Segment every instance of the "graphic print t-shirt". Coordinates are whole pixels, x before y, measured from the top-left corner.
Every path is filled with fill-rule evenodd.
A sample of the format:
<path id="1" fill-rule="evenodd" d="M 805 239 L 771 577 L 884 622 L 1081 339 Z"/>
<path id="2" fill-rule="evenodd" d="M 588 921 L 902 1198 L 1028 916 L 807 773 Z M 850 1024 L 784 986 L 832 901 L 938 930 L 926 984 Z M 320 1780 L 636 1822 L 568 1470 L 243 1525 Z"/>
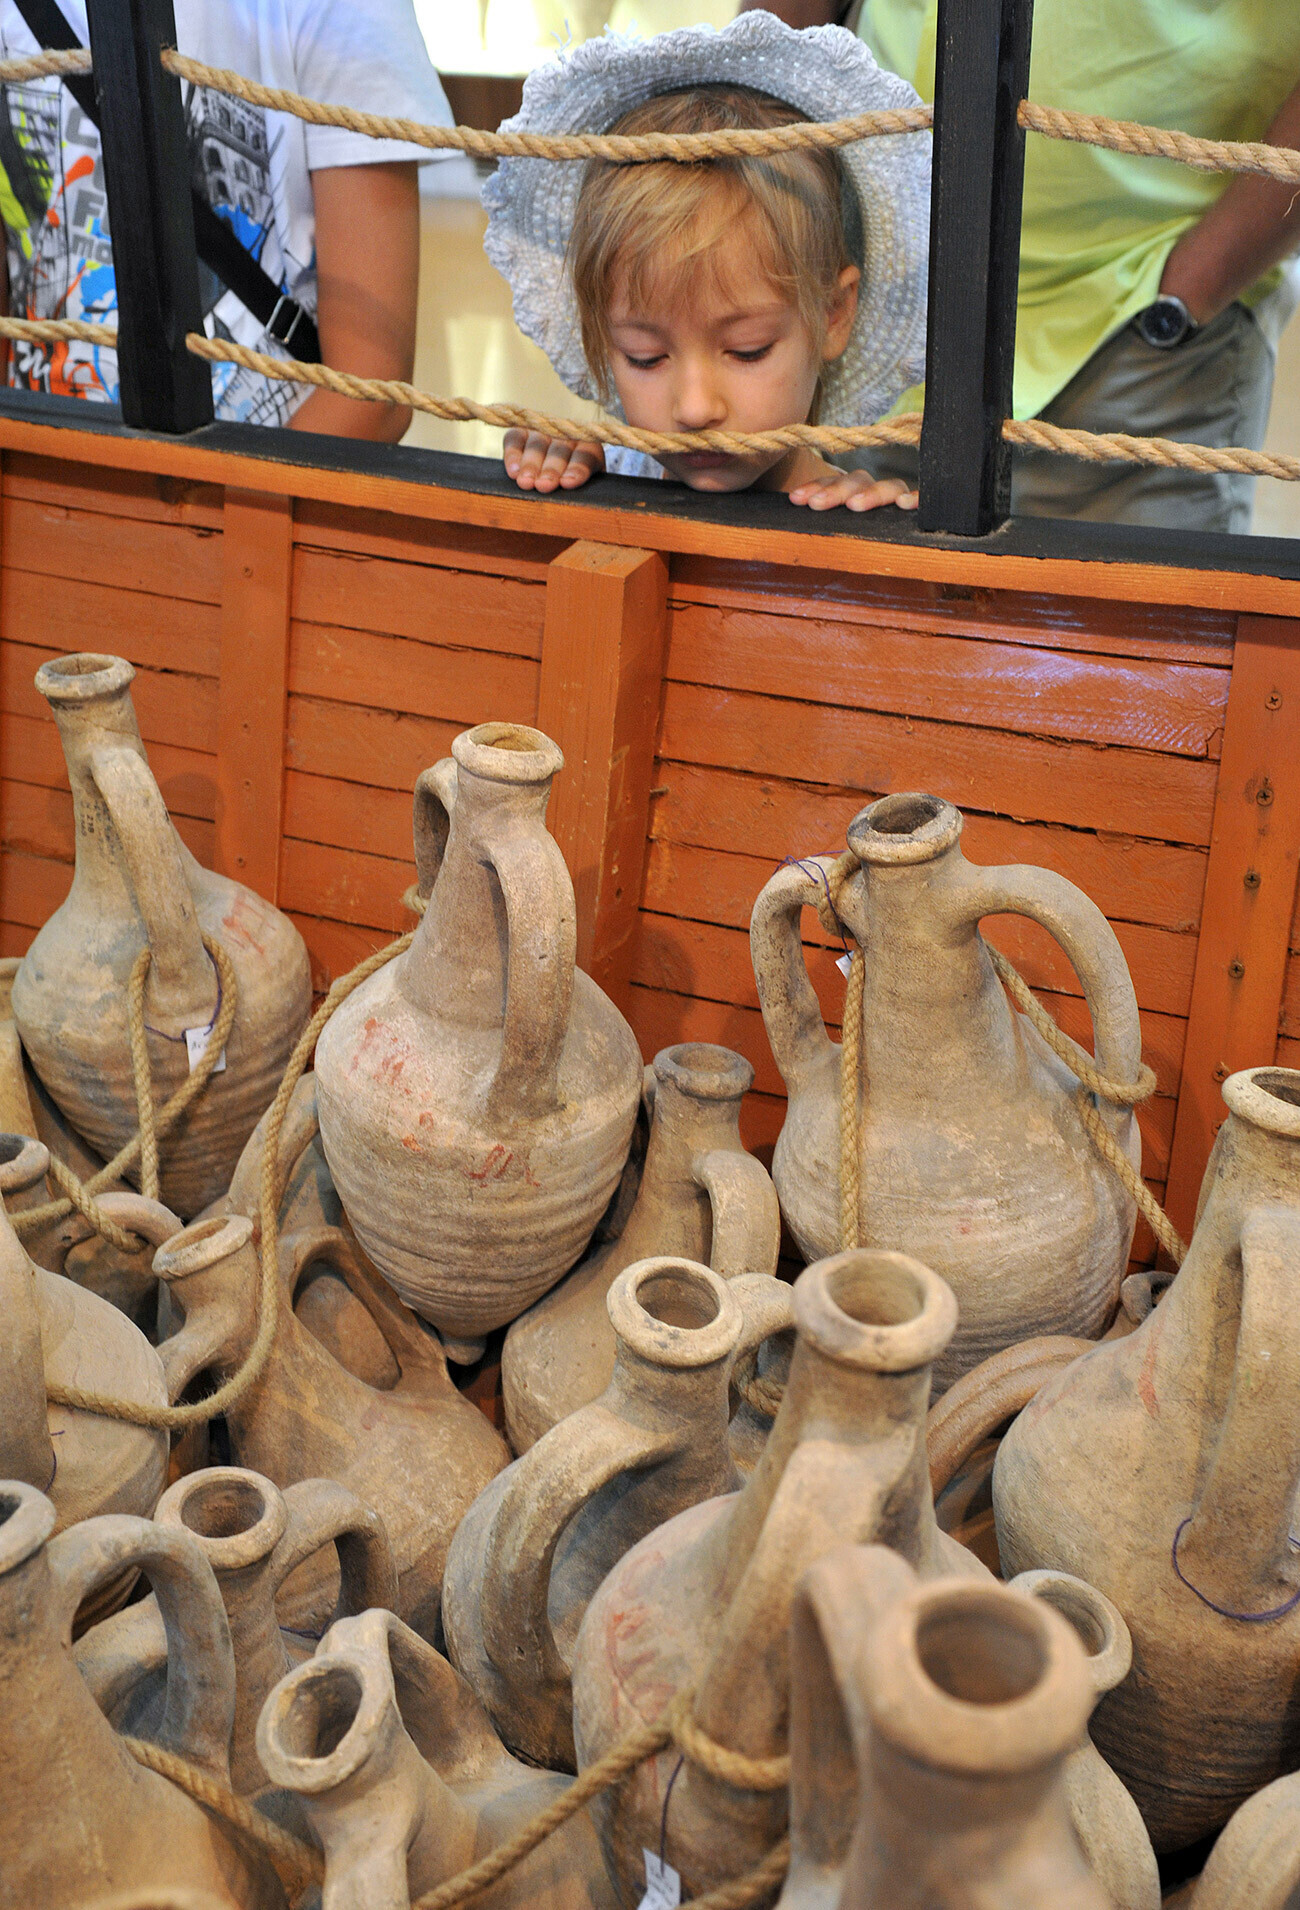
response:
<path id="1" fill-rule="evenodd" d="M 57 79 L 0 85 L 0 211 L 6 230 L 11 315 L 116 324 L 118 311 L 99 131 Z M 317 99 L 439 124 L 452 123 L 447 101 L 427 55 L 410 0 L 176 0 L 177 44 L 195 58 Z M 314 314 L 316 307 L 315 226 L 310 171 L 330 167 L 431 159 L 423 148 L 322 128 L 182 82 L 193 183 L 275 282 Z M 117 402 L 116 352 L 76 341 L 49 347 L 18 341 L 11 345 L 9 383 L 31 390 Z M 230 365 L 211 367 L 218 418 L 283 425 L 306 398 L 305 390 Z M 276 356 L 289 356 L 199 261 L 206 332 Z M 30 54 L 36 45 L 12 0 L 0 0 L 0 59 Z M 64 16 L 85 43 L 85 0 L 60 0 Z"/>

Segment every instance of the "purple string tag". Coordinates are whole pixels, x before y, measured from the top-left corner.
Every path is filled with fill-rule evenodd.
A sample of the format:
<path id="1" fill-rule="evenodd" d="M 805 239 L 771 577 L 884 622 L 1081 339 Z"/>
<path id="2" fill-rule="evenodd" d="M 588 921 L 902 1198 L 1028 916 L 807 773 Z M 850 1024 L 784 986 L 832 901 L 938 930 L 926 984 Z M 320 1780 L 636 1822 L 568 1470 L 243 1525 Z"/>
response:
<path id="1" fill-rule="evenodd" d="M 1186 1576 L 1179 1563 L 1178 1548 L 1183 1533 L 1192 1521 L 1190 1516 L 1180 1523 L 1175 1534 L 1171 1550 L 1171 1562 L 1176 1576 L 1202 1603 L 1217 1614 L 1236 1621 L 1256 1624 L 1274 1621 L 1286 1615 L 1300 1603 L 1300 1587 L 1280 1606 L 1265 1611 L 1254 1613 L 1234 1611 L 1217 1604 L 1197 1588 Z"/>

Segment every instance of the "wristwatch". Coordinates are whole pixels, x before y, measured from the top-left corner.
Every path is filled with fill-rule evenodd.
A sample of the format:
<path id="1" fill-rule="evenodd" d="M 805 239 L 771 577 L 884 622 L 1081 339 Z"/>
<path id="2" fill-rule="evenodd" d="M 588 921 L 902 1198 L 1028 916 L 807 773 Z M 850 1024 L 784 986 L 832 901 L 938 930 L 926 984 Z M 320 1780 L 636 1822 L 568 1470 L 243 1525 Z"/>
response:
<path id="1" fill-rule="evenodd" d="M 1133 326 L 1146 343 L 1155 349 L 1168 350 L 1181 345 L 1198 331 L 1199 327 L 1182 299 L 1174 295 L 1161 294 L 1149 305 L 1135 316 Z"/>

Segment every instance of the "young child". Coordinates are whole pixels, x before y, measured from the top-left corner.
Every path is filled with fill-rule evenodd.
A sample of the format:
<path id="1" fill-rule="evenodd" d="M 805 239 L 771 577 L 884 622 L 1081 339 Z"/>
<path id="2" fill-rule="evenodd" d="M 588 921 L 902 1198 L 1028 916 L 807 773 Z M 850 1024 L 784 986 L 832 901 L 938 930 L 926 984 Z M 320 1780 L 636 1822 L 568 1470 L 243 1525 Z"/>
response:
<path id="1" fill-rule="evenodd" d="M 830 153 L 804 148 L 760 158 L 620 164 L 506 160 L 484 195 L 490 211 L 487 252 L 513 286 L 516 318 L 578 395 L 598 398 L 634 426 L 665 432 L 766 430 L 796 422 L 865 423 L 881 416 L 923 365 L 929 150 L 927 135 L 866 140 Z M 857 39 L 836 27 L 796 33 L 766 13 L 750 12 L 719 33 L 693 28 L 638 42 L 607 35 L 531 75 L 513 130 L 695 133 L 740 127 L 765 128 L 916 102 L 910 87 L 880 70 Z M 815 509 L 916 504 L 903 482 L 841 467 L 806 449 L 730 454 L 708 450 L 667 454 L 660 465 L 643 454 L 512 431 L 505 436 L 505 470 L 525 490 L 575 489 L 601 470 L 672 478 L 698 491 L 778 490 Z"/>

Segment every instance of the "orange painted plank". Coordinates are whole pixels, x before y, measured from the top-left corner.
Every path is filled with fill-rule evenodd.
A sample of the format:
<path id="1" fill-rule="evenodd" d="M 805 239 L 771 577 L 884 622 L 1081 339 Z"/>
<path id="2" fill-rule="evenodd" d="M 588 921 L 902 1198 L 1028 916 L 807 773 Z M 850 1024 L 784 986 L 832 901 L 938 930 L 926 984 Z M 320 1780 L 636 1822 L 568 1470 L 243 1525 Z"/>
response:
<path id="1" fill-rule="evenodd" d="M 1300 614 L 1300 582 L 1230 571 L 1198 571 L 1135 563 L 1036 558 L 946 549 L 938 545 L 887 545 L 855 533 L 809 536 L 792 510 L 790 531 L 714 525 L 690 516 L 662 518 L 620 503 L 607 508 L 533 496 L 490 497 L 428 482 L 424 471 L 410 480 L 319 469 L 175 441 L 106 435 L 38 424 L 12 415 L 0 419 L 0 450 L 43 453 L 63 460 L 266 490 L 348 506 L 546 537 L 575 538 L 719 557 L 862 575 L 916 577 L 980 587 L 1105 598 L 1124 603 L 1180 604 L 1285 616 Z"/>
<path id="2" fill-rule="evenodd" d="M 900 577 L 865 576 L 683 555 L 672 562 L 670 593 L 671 604 L 713 604 L 730 609 L 829 620 L 837 626 L 864 623 L 905 631 L 942 631 L 955 636 L 1180 663 L 1204 663 L 1230 667 L 1236 620 L 1233 614 L 1181 604 L 1113 603 L 1103 599 L 992 588 Z"/>
<path id="3" fill-rule="evenodd" d="M 289 700 L 286 762 L 291 768 L 361 784 L 402 790 L 409 798 L 420 771 L 448 754 L 453 737 L 479 717 L 439 720 L 392 711 L 365 709 L 292 694 Z M 532 722 L 534 708 L 495 709 L 491 715 L 502 720 Z"/>
<path id="4" fill-rule="evenodd" d="M 579 542 L 555 559 L 548 573 L 545 627 L 536 724 L 561 746 L 566 763 L 552 790 L 547 820 L 573 877 L 577 911 L 577 963 L 622 1003 L 634 955 L 666 631 L 667 568 L 658 554 Z"/>
<path id="5" fill-rule="evenodd" d="M 3 915 L 7 921 L 36 930 L 41 926 L 66 897 L 72 881 L 72 866 L 70 861 L 22 853 L 6 848 L 0 855 L 0 893 L 3 897 Z"/>
<path id="6" fill-rule="evenodd" d="M 318 995 L 326 992 L 333 981 L 392 939 L 391 934 L 336 922 L 310 914 L 289 910 L 289 914 L 303 936 L 310 956 L 313 988 Z M 408 917 L 403 927 L 411 927 Z"/>
<path id="7" fill-rule="evenodd" d="M 1176 1133 L 1169 1176 L 1169 1211 L 1184 1236 L 1190 1231 L 1203 1170 L 1223 1112 L 1219 1084 L 1228 1073 L 1272 1060 L 1282 1013 L 1300 857 L 1300 751 L 1296 742 L 1300 713 L 1300 620 L 1247 617 L 1240 619 L 1221 763 Z"/>
<path id="8" fill-rule="evenodd" d="M 156 740 L 190 748 L 215 747 L 217 686 L 212 678 L 182 674 L 178 669 L 164 672 L 140 668 L 132 685 L 132 696 L 142 736 L 146 743 Z M 34 678 L 40 663 L 63 653 L 47 647 L 7 641 L 0 645 L 0 707 L 7 713 L 53 723 L 46 703 L 35 689 Z"/>
<path id="9" fill-rule="evenodd" d="M 274 903 L 278 897 L 289 635 L 289 605 L 293 558 L 291 502 L 281 496 L 231 490 L 226 492 L 223 540 L 224 565 L 217 723 L 217 766 L 216 867 Z"/>
<path id="10" fill-rule="evenodd" d="M 414 860 L 400 862 L 286 838 L 281 851 L 280 902 L 288 911 L 323 916 L 345 924 L 384 931 L 389 938 L 412 926 L 412 918 L 402 907 L 400 898 L 414 877 Z"/>
<path id="11" fill-rule="evenodd" d="M 3 494 L 35 502 L 98 511 L 117 518 L 137 518 L 161 523 L 188 524 L 219 531 L 222 526 L 223 496 L 221 486 L 152 475 L 144 471 L 87 466 L 68 460 L 11 453 L 4 459 Z"/>
<path id="12" fill-rule="evenodd" d="M 1208 839 L 1215 781 L 1213 764 L 1116 748 L 1101 754 L 1091 746 L 803 703 L 785 699 L 668 683 L 665 689 L 659 756 L 670 761 L 741 770 L 865 791 L 929 789 L 958 804 L 1000 814 L 1192 843 Z"/>
<path id="13" fill-rule="evenodd" d="M 215 814 L 215 757 L 209 753 L 148 741 L 147 750 L 151 767 L 172 816 L 192 816 L 211 821 Z M 4 769 L 16 779 L 50 789 L 68 789 L 67 769 L 54 724 L 47 711 L 42 719 L 4 713 Z"/>
<path id="14" fill-rule="evenodd" d="M 1144 859 L 1125 861 L 1124 850 L 1077 829 L 1032 829 L 991 817 L 967 818 L 961 842 L 973 863 L 1027 863 L 1054 870 L 1071 882 L 1081 875 L 1109 880 L 1076 882 L 1113 921 L 1142 921 L 1183 934 L 1196 927 L 1177 903 L 1199 903 L 1199 896 L 1176 894 L 1172 907 L 1162 907 L 1169 884 L 1159 891 L 1139 882 Z M 742 856 L 655 836 L 649 848 L 640 903 L 665 915 L 686 915 L 699 921 L 746 929 L 760 888 L 783 859 L 779 856 Z M 828 833 L 802 840 L 805 854 L 835 854 L 845 835 L 841 826 L 837 840 Z M 1197 859 L 1205 872 L 1205 858 L 1194 852 L 1161 849 L 1160 844 L 1131 844 L 1149 851 L 1149 861 L 1161 866 L 1161 854 Z M 668 808 L 668 799 L 655 801 L 655 820 Z M 809 940 L 824 940 L 821 927 L 813 934 L 809 920 Z M 1158 910 L 1167 917 L 1162 921 L 1150 921 Z"/>
<path id="15" fill-rule="evenodd" d="M 1275 1060 L 1277 1065 L 1300 1069 L 1300 1039 L 1280 1038 L 1277 1045 Z"/>
<path id="16" fill-rule="evenodd" d="M 458 717 L 463 728 L 495 717 L 500 709 L 535 708 L 538 691 L 538 663 L 528 658 L 484 648 L 452 647 L 357 629 L 294 621 L 291 628 L 289 683 L 290 693 L 370 708 L 438 718 Z"/>
<path id="17" fill-rule="evenodd" d="M 747 931 L 667 914 L 642 913 L 632 972 L 638 982 L 677 993 L 705 995 L 717 1000 L 757 1006 Z M 1180 1016 L 1187 1014 L 1195 952 L 1194 940 L 1134 925 L 1116 924 L 1116 933 L 1132 974 L 1139 1005 L 1159 1013 Z M 1080 987 L 1062 950 L 1042 928 L 1020 916 L 1002 915 L 986 918 L 982 932 L 1011 959 L 1030 985 L 1068 994 L 1080 994 Z M 837 984 L 836 947 L 813 945 L 808 948 L 810 973 L 828 1001 L 842 997 L 842 977 Z"/>
<path id="18" fill-rule="evenodd" d="M 219 613 L 213 605 L 7 568 L 0 573 L 0 621 L 6 641 L 21 641 L 66 654 L 88 649 L 125 657 L 135 664 L 173 669 L 181 661 L 188 673 L 216 676 L 218 665 Z"/>
<path id="19" fill-rule="evenodd" d="M 20 958 L 26 953 L 34 936 L 35 930 L 25 925 L 0 922 L 0 957 L 11 958 Z"/>
<path id="20" fill-rule="evenodd" d="M 526 579 L 545 586 L 547 566 L 572 540 L 571 536 L 534 535 L 522 528 L 500 529 L 465 521 L 437 521 L 426 514 L 362 508 L 357 502 L 320 502 L 304 493 L 295 511 L 295 540 L 303 548 L 350 552 L 422 565 L 431 564 L 483 574 Z"/>
<path id="21" fill-rule="evenodd" d="M 69 577 L 186 600 L 216 603 L 220 601 L 221 551 L 219 534 L 203 527 L 118 519 L 108 515 L 6 496 L 2 502 L 4 566 L 48 575 Z"/>
<path id="22" fill-rule="evenodd" d="M 42 787 L 6 779 L 0 785 L 0 820 L 3 830 L 3 845 L 8 849 L 70 863 L 76 853 L 72 801 L 70 790 Z M 173 813 L 173 820 L 181 836 L 198 860 L 210 866 L 213 858 L 214 832 L 211 822 Z"/>
<path id="23" fill-rule="evenodd" d="M 1286 1037 L 1300 1039 L 1300 957 L 1292 951 L 1288 957 L 1285 973 L 1281 1013 L 1279 1023 L 1281 1034 Z"/>
<path id="24" fill-rule="evenodd" d="M 807 701 L 1043 736 L 1199 757 L 1217 756 L 1228 687 L 1228 669 L 1066 652 L 921 631 L 838 624 L 827 619 L 688 605 L 671 612 L 667 675 L 678 681 L 769 695 L 778 686 Z"/>
<path id="25" fill-rule="evenodd" d="M 357 785 L 330 777 L 309 775 L 290 769 L 285 778 L 285 835 L 305 842 L 335 846 L 408 862 L 413 854 L 413 801 L 411 792 L 378 787 L 359 792 Z"/>
<path id="26" fill-rule="evenodd" d="M 541 654 L 545 593 L 542 582 L 411 562 L 394 562 L 350 551 L 328 552 L 299 546 L 294 567 L 293 617 L 298 620 L 356 631 L 372 631 L 472 653 L 495 652 L 537 660 Z"/>

